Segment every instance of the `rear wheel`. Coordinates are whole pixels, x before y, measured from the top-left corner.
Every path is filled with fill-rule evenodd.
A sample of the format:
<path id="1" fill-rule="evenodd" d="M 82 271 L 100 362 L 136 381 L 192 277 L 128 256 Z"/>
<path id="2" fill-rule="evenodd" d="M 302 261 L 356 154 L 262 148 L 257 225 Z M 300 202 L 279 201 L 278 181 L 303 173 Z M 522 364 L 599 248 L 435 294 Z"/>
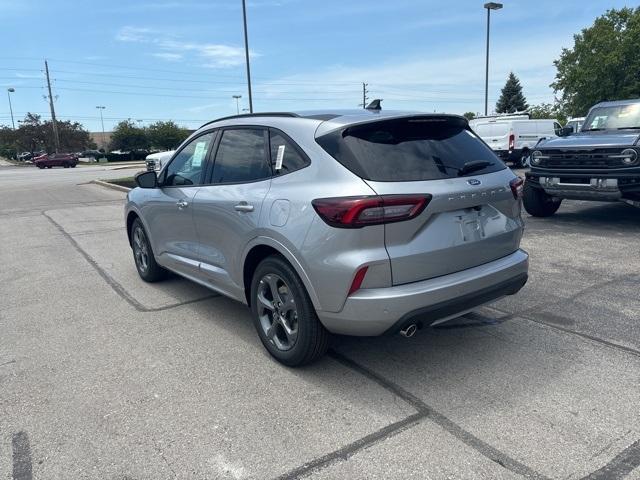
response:
<path id="1" fill-rule="evenodd" d="M 77 164 L 73 163 L 75 164 L 71 164 L 71 168 L 75 168 Z"/>
<path id="2" fill-rule="evenodd" d="M 328 347 L 330 334 L 319 321 L 312 303 L 302 282 L 291 266 L 281 256 L 269 256 L 259 264 L 253 276 L 251 287 L 251 305 L 253 321 L 263 344 L 270 354 L 280 362 L 289 366 L 298 366 L 310 363 L 323 356 Z"/>
<path id="3" fill-rule="evenodd" d="M 156 261 L 149 241 L 145 230 L 140 219 L 135 219 L 131 228 L 131 241 L 135 264 L 140 276 L 144 281 L 152 283 L 162 280 L 167 277 L 167 271 L 158 265 Z"/>
<path id="4" fill-rule="evenodd" d="M 548 195 L 542 188 L 538 188 L 531 186 L 530 182 L 525 182 L 523 196 L 523 204 L 526 211 L 531 215 L 535 217 L 547 217 L 553 215 L 559 208 L 561 203 L 561 199 Z"/>
<path id="5" fill-rule="evenodd" d="M 70 166 L 71 165 L 67 162 L 66 161 L 63 165 L 64 168 L 69 168 Z"/>
<path id="6" fill-rule="evenodd" d="M 44 169 L 45 168 L 44 165 L 38 165 L 36 166 L 40 169 Z"/>

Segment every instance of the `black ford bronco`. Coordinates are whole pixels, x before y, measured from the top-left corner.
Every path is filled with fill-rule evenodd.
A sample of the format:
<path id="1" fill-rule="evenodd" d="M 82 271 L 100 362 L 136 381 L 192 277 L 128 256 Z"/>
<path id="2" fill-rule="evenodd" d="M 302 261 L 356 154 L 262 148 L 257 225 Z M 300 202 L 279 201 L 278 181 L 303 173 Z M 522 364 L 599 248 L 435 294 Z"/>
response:
<path id="1" fill-rule="evenodd" d="M 640 208 L 640 99 L 599 103 L 591 108 L 579 132 L 573 132 L 572 127 L 565 127 L 561 132 L 562 137 L 539 141 L 531 155 L 531 169 L 526 175 L 523 200 L 526 211 L 533 216 L 542 217 L 553 215 L 560 206 L 562 199 L 605 201 L 623 201 Z"/>

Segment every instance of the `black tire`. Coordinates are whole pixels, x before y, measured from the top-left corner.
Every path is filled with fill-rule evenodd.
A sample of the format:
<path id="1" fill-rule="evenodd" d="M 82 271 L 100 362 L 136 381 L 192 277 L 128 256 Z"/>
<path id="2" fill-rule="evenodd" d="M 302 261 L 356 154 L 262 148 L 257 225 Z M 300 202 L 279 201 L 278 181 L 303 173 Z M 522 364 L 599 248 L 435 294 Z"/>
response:
<path id="1" fill-rule="evenodd" d="M 527 160 L 530 156 L 530 152 L 527 150 L 523 150 L 518 160 L 516 160 L 515 165 L 515 166 L 519 168 L 523 168 L 527 167 Z"/>
<path id="2" fill-rule="evenodd" d="M 36 166 L 40 169 L 43 169 L 46 168 L 42 165 L 38 165 Z"/>
<path id="3" fill-rule="evenodd" d="M 274 358 L 285 365 L 293 367 L 311 363 L 323 356 L 329 347 L 330 334 L 320 322 L 304 285 L 295 271 L 285 259 L 275 254 L 263 260 L 255 270 L 251 285 L 251 308 L 254 325 L 264 346 Z M 269 299 L 270 285 L 275 278 L 279 285 L 277 297 L 283 301 L 278 303 L 272 294 Z M 280 307 L 268 308 L 259 299 L 259 294 L 273 306 L 279 303 Z M 285 330 L 284 323 L 295 335 L 295 341 L 291 341 L 290 336 Z M 274 322 L 274 317 L 279 314 L 280 322 Z M 293 306 L 287 308 L 293 298 Z M 267 332 L 272 332 L 271 339 Z M 287 345 L 282 345 L 285 338 Z M 266 327 L 271 323 L 271 328 Z"/>
<path id="4" fill-rule="evenodd" d="M 64 169 L 65 168 L 69 168 L 70 166 L 70 164 L 66 162 L 63 164 Z"/>
<path id="5" fill-rule="evenodd" d="M 152 283 L 164 280 L 167 276 L 167 271 L 157 264 L 147 234 L 141 221 L 136 218 L 132 224 L 130 233 L 131 243 L 135 265 L 140 277 L 146 282 Z"/>
<path id="6" fill-rule="evenodd" d="M 71 164 L 71 168 L 76 168 L 77 164 L 73 163 L 75 164 Z"/>
<path id="7" fill-rule="evenodd" d="M 561 199 L 550 196 L 541 188 L 532 187 L 529 182 L 525 182 L 523 194 L 523 204 L 526 211 L 531 215 L 535 217 L 547 217 L 553 215 L 559 208 L 561 204 Z"/>
<path id="8" fill-rule="evenodd" d="M 53 167 L 51 166 L 46 166 L 47 169 L 51 169 Z"/>

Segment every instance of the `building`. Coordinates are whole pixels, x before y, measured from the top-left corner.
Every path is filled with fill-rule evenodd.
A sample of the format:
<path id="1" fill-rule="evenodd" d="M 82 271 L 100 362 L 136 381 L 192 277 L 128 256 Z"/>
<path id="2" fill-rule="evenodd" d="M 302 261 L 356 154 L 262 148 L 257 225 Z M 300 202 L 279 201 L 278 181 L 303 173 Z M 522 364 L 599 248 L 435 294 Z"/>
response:
<path id="1" fill-rule="evenodd" d="M 111 140 L 112 132 L 105 132 L 99 131 L 101 132 L 90 132 L 89 135 L 92 141 L 96 143 L 98 149 L 105 148 L 103 149 L 108 150 L 108 147 Z"/>

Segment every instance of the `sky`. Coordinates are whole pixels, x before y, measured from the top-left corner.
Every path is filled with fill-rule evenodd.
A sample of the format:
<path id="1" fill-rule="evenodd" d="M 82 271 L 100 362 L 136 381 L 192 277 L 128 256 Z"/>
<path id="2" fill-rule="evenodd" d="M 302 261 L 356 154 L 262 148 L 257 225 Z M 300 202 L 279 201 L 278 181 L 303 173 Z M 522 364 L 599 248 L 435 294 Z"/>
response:
<path id="1" fill-rule="evenodd" d="M 11 125 L 7 88 L 16 89 L 10 95 L 16 121 L 30 111 L 50 119 L 44 77 L 44 59 L 48 59 L 56 113 L 60 119 L 78 121 L 91 131 L 101 131 L 99 106 L 104 106 L 104 127 L 109 132 L 117 122 L 129 118 L 143 126 L 159 120 L 173 120 L 184 127 L 195 128 L 207 121 L 236 113 L 235 95 L 241 95 L 238 109 L 248 108 L 241 0 L 0 0 L 0 42 L 5 48 L 0 49 L 0 125 Z M 481 112 L 484 108 L 486 16 L 484 1 L 462 0 L 445 2 L 428 0 L 247 0 L 247 11 L 254 111 L 292 111 L 358 107 L 362 100 L 362 82 L 367 83 L 368 99 L 383 98 L 383 109 L 454 113 Z M 572 48 L 574 34 L 591 25 L 596 17 L 615 7 L 636 6 L 635 2 L 612 0 L 503 0 L 504 8 L 491 14 L 489 109 L 493 108 L 510 70 L 520 78 L 528 103 L 553 102 L 554 61 L 563 48 Z"/>

